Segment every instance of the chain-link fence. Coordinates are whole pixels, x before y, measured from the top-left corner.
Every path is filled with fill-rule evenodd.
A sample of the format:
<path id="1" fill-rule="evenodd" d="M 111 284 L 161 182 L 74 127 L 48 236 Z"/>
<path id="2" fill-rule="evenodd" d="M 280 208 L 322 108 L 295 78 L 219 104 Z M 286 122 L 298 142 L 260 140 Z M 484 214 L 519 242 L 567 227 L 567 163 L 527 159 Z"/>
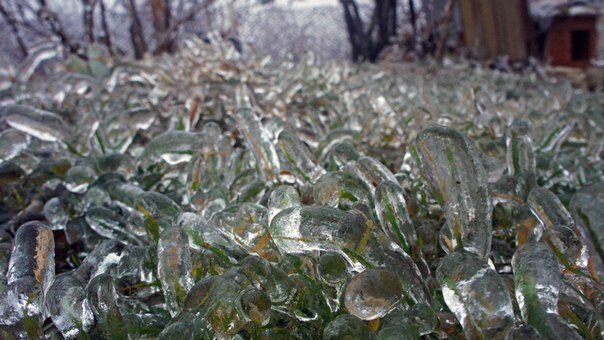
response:
<path id="1" fill-rule="evenodd" d="M 203 37 L 212 32 L 219 32 L 224 38 L 232 39 L 242 46 L 243 53 L 268 54 L 276 58 L 297 58 L 308 52 L 312 52 L 322 60 L 341 60 L 350 58 L 350 45 L 342 6 L 339 0 L 165 0 L 170 7 L 171 19 L 173 23 L 195 8 L 195 14 L 178 26 L 177 37 L 191 34 Z M 151 52 L 159 40 L 153 26 L 152 0 L 0 0 L 0 4 L 15 20 L 24 44 L 30 47 L 38 43 L 59 38 L 51 30 L 48 23 L 38 17 L 42 2 L 49 11 L 56 14 L 59 25 L 63 27 L 68 38 L 84 47 L 88 44 L 84 16 L 86 6 L 93 6 L 92 18 L 96 40 L 102 46 L 101 41 L 106 38 L 103 26 L 100 4 L 105 8 L 105 17 L 112 45 L 123 54 L 132 56 L 134 52 L 131 29 L 132 19 L 131 7 L 133 3 L 142 23 L 143 36 Z M 0 33 L 4 37 L 1 50 L 6 58 L 14 62 L 24 57 L 22 51 L 15 38 L 14 31 L 3 14 L 0 18 Z M 370 0 L 356 0 L 362 18 L 368 25 L 372 18 L 374 2 Z M 397 8 L 400 31 L 409 30 L 408 23 L 407 2 L 401 0 Z M 442 7 L 446 0 L 435 0 L 428 3 Z M 422 6 L 422 1 L 415 0 L 418 11 Z"/>
<path id="2" fill-rule="evenodd" d="M 225 38 L 234 39 L 241 44 L 244 53 L 269 54 L 276 58 L 291 57 L 295 58 L 310 51 L 325 60 L 336 59 L 346 59 L 349 55 L 349 43 L 341 7 L 337 0 L 327 0 L 322 3 L 286 2 L 232 1 L 220 1 L 208 2 L 208 6 L 197 7 L 200 1 L 170 1 L 172 20 L 176 20 L 182 15 L 192 8 L 200 8 L 194 16 L 179 26 L 177 36 L 191 34 L 203 37 L 216 30 Z M 40 42 L 58 38 L 35 15 L 39 5 L 37 0 L 0 0 L 7 12 L 15 18 L 23 40 L 26 46 L 31 47 Z M 131 15 L 128 9 L 128 0 L 103 0 L 106 8 L 106 18 L 113 46 L 125 55 L 133 55 L 132 35 L 130 31 Z M 60 0 L 47 3 L 48 9 L 57 14 L 59 22 L 71 40 L 86 45 L 86 35 L 83 18 L 85 6 L 83 0 Z M 18 62 L 23 56 L 15 39 L 13 30 L 3 16 L 0 20 L 0 33 L 4 37 L 1 50 L 7 59 Z M 151 50 L 156 43 L 157 37 L 151 21 L 152 11 L 149 0 L 135 0 L 135 4 L 143 25 L 144 37 Z M 97 0 L 93 14 L 95 34 L 98 42 L 103 40 L 102 19 Z"/>

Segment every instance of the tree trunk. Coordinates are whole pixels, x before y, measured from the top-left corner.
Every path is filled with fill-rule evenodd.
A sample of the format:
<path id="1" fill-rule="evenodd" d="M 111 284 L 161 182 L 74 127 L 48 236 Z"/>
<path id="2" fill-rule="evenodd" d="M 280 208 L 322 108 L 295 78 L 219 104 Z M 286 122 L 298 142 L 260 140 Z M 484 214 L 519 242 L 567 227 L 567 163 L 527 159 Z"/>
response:
<path id="1" fill-rule="evenodd" d="M 99 0 L 99 4 L 101 16 L 101 26 L 103 31 L 102 40 L 101 38 L 102 43 L 106 46 L 110 54 L 114 54 L 115 53 L 112 42 L 111 37 L 110 31 L 106 17 L 106 8 L 104 2 L 104 0 Z"/>
<path id="2" fill-rule="evenodd" d="M 154 50 L 153 49 L 153 54 L 156 55 L 166 50 L 165 46 L 170 43 L 173 39 L 173 35 L 177 32 L 180 26 L 193 19 L 197 13 L 214 1 L 212 0 L 205 0 L 201 2 L 194 5 L 188 10 L 178 18 L 172 20 L 169 26 L 162 35 L 162 36 L 157 38 L 158 42 Z"/>
<path id="3" fill-rule="evenodd" d="M 94 33 L 94 23 L 93 12 L 96 5 L 97 0 L 82 0 L 83 6 L 84 7 L 83 14 L 83 22 L 85 29 L 88 42 L 89 46 L 93 44 L 95 40 Z"/>
<path id="4" fill-rule="evenodd" d="M 378 58 L 381 51 L 387 46 L 391 44 L 391 38 L 396 35 L 397 22 L 396 7 L 396 0 L 375 0 L 375 4 L 371 21 L 368 28 L 366 29 L 360 14 L 356 0 L 340 0 L 343 7 L 345 21 L 351 46 L 352 58 L 354 62 L 364 61 L 375 62 Z M 373 33 L 377 27 L 377 34 Z"/>
<path id="5" fill-rule="evenodd" d="M 410 21 L 412 28 L 413 35 L 413 39 L 414 43 L 413 46 L 415 46 L 415 42 L 417 41 L 417 16 L 415 8 L 414 0 L 408 0 L 409 14 Z"/>
<path id="6" fill-rule="evenodd" d="M 153 28 L 154 26 L 156 40 L 158 40 L 164 36 L 169 28 L 172 15 L 168 0 L 150 0 L 149 2 L 151 9 L 153 20 Z M 165 41 L 160 49 L 155 50 L 161 52 L 165 51 L 170 52 L 174 52 L 175 48 L 174 39 L 170 36 L 167 41 Z"/>
<path id="7" fill-rule="evenodd" d="M 147 45 L 144 37 L 144 33 L 142 24 L 136 8 L 135 0 L 128 0 L 127 4 L 131 15 L 130 35 L 136 59 L 142 59 L 144 55 L 147 51 Z"/>

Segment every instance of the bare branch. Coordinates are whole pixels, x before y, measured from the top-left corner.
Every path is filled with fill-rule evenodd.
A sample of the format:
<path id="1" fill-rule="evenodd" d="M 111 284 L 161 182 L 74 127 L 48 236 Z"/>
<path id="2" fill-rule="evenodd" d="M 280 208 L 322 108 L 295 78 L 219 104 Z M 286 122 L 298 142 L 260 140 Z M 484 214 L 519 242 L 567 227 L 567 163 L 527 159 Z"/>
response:
<path id="1" fill-rule="evenodd" d="M 153 25 L 156 32 L 162 32 L 166 30 L 169 26 L 171 18 L 171 11 L 168 2 L 165 0 L 150 0 L 149 2 L 153 19 Z"/>
<path id="2" fill-rule="evenodd" d="M 168 28 L 164 33 L 160 39 L 158 39 L 158 43 L 156 47 L 153 52 L 154 56 L 165 51 L 167 46 L 173 38 L 173 34 L 177 31 L 180 26 L 192 19 L 199 12 L 203 9 L 207 7 L 209 2 L 210 4 L 214 0 L 205 0 L 204 2 L 198 3 L 193 6 L 179 18 L 173 21 Z"/>
<path id="3" fill-rule="evenodd" d="M 353 61 L 358 61 L 365 56 L 365 52 L 368 48 L 367 43 L 368 40 L 363 27 L 363 23 L 360 17 L 357 5 L 354 0 L 340 0 L 343 6 L 345 19 L 348 31 L 352 49 L 352 57 Z"/>
<path id="4" fill-rule="evenodd" d="M 88 60 L 87 54 L 83 51 L 81 47 L 77 42 L 73 42 L 67 34 L 64 29 L 56 13 L 49 9 L 46 5 L 46 0 L 38 0 L 40 8 L 36 13 L 37 17 L 48 25 L 48 27 L 53 34 L 58 37 L 62 45 L 67 48 L 69 52 L 74 54 L 84 60 Z"/>
<path id="5" fill-rule="evenodd" d="M 94 20 L 93 13 L 95 8 L 98 1 L 96 0 L 82 0 L 83 8 L 84 8 L 83 13 L 83 24 L 85 28 L 88 42 L 89 46 L 93 44 L 95 40 L 94 33 Z"/>
<path id="6" fill-rule="evenodd" d="M 29 54 L 26 46 L 22 39 L 21 34 L 18 28 L 16 19 L 12 15 L 3 5 L 0 1 L 0 13 L 10 27 L 13 34 L 21 52 L 22 56 L 25 57 Z"/>
<path id="7" fill-rule="evenodd" d="M 396 34 L 396 0 L 375 0 L 375 4 L 372 17 L 369 26 L 366 30 L 359 11 L 358 6 L 355 0 L 340 0 L 344 10 L 344 16 L 352 49 L 352 57 L 353 61 L 359 61 L 364 60 L 372 62 L 376 61 L 382 49 L 391 43 L 390 38 Z M 373 31 L 377 28 L 378 30 L 377 37 L 374 37 Z"/>
<path id="8" fill-rule="evenodd" d="M 171 11 L 167 0 L 150 0 L 149 3 L 151 7 L 151 11 L 153 20 L 153 24 L 155 32 L 155 36 L 163 38 L 165 31 L 169 28 L 171 19 Z M 173 37 L 165 43 L 165 50 L 169 52 L 173 52 L 175 47 Z"/>
<path id="9" fill-rule="evenodd" d="M 132 23 L 131 21 L 130 31 L 131 39 L 135 54 L 135 58 L 141 59 L 147 51 L 147 45 L 144 37 L 144 33 L 142 23 L 138 14 L 134 0 L 128 0 L 126 3 L 131 15 Z"/>
<path id="10" fill-rule="evenodd" d="M 99 0 L 99 4 L 101 17 L 101 24 L 103 32 L 103 36 L 101 40 L 105 45 L 108 49 L 109 53 L 114 54 L 115 52 L 112 44 L 110 31 L 106 17 L 106 8 L 104 2 L 104 0 Z"/>

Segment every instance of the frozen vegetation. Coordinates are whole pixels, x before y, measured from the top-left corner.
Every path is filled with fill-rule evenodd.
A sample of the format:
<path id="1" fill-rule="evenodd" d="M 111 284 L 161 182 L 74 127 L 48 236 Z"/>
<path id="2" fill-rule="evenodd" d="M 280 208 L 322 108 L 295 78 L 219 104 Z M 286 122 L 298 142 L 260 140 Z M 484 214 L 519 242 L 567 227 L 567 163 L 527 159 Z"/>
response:
<path id="1" fill-rule="evenodd" d="M 0 101 L 0 338 L 229 339 L 412 339 L 462 338 L 475 339 L 599 339 L 604 329 L 603 261 L 604 257 L 604 95 L 575 90 L 565 82 L 555 83 L 536 72 L 513 74 L 474 68 L 463 62 L 357 65 L 342 63 L 317 64 L 310 54 L 297 63 L 239 56 L 230 43 L 211 38 L 210 43 L 190 39 L 176 55 L 113 64 L 96 57 L 85 63 L 72 59 L 43 77 L 31 72 L 38 60 L 3 81 Z"/>

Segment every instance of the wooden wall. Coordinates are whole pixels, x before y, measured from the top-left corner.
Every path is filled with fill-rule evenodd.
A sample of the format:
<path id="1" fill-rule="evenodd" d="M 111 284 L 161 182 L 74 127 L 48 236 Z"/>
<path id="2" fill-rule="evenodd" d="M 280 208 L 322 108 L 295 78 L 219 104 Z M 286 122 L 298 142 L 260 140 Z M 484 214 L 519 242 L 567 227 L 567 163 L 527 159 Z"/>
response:
<path id="1" fill-rule="evenodd" d="M 466 45 L 476 51 L 480 57 L 493 59 L 498 56 L 507 55 L 512 60 L 523 60 L 531 55 L 533 46 L 532 39 L 532 29 L 529 16 L 527 0 L 460 0 L 460 6 L 464 30 L 464 40 Z"/>

